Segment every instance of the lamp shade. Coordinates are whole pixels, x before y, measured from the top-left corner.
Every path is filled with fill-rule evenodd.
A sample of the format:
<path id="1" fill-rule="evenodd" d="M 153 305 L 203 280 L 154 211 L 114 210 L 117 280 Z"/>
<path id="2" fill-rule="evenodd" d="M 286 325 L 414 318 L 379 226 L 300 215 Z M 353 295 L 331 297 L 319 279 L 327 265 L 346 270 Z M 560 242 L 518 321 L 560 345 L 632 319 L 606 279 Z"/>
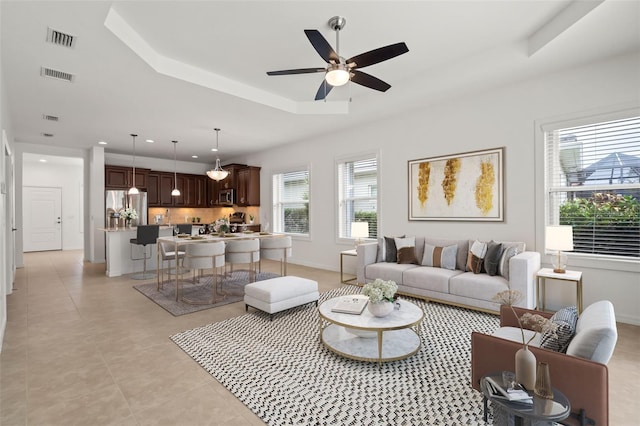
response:
<path id="1" fill-rule="evenodd" d="M 351 225 L 351 237 L 354 238 L 368 238 L 369 236 L 368 222 L 352 222 Z"/>
<path id="2" fill-rule="evenodd" d="M 550 250 L 567 251 L 573 250 L 573 233 L 572 226 L 564 225 L 559 225 L 555 226 L 547 226 L 546 230 L 545 247 Z"/>

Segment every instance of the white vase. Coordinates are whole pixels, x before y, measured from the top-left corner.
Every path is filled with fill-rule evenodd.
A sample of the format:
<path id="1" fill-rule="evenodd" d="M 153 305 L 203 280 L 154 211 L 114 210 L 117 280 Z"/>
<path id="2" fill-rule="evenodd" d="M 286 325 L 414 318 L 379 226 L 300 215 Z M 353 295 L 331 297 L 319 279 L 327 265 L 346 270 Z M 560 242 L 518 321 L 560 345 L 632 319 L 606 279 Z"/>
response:
<path id="1" fill-rule="evenodd" d="M 390 302 L 386 301 L 382 301 L 377 303 L 369 302 L 367 306 L 370 313 L 377 317 L 384 317 L 390 314 L 394 309 L 394 304 Z"/>
<path id="2" fill-rule="evenodd" d="M 516 381 L 522 385 L 528 390 L 532 390 L 535 388 L 536 378 L 536 356 L 529 350 L 527 345 L 517 351 L 515 355 L 515 363 Z"/>

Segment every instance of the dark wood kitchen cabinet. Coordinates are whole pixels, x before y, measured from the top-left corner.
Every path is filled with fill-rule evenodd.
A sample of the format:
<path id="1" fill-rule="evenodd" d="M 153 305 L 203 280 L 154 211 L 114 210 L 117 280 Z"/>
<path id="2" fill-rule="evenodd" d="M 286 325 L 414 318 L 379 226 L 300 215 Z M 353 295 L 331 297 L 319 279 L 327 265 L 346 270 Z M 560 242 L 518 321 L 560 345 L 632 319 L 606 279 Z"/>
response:
<path id="1" fill-rule="evenodd" d="M 105 189 L 112 190 L 119 190 L 131 188 L 133 180 L 132 178 L 133 172 L 132 167 L 105 165 Z M 136 168 L 136 182 L 135 186 L 139 189 L 143 190 L 147 190 L 147 179 L 150 169 Z"/>
<path id="2" fill-rule="evenodd" d="M 240 206 L 260 206 L 260 167 L 248 166 L 237 171 L 236 196 L 236 203 Z"/>
<path id="3" fill-rule="evenodd" d="M 147 201 L 149 207 L 155 207 L 160 206 L 160 172 L 151 171 L 148 175 L 147 180 Z"/>

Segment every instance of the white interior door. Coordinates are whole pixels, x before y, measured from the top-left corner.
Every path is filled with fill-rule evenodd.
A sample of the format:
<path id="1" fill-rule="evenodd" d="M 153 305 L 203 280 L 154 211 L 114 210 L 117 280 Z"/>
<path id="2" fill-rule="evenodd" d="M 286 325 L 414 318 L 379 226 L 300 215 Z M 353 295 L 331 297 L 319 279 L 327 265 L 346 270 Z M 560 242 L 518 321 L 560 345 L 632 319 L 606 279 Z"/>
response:
<path id="1" fill-rule="evenodd" d="M 39 187 L 23 187 L 23 218 L 24 252 L 56 250 L 62 250 L 61 233 L 61 188 Z"/>

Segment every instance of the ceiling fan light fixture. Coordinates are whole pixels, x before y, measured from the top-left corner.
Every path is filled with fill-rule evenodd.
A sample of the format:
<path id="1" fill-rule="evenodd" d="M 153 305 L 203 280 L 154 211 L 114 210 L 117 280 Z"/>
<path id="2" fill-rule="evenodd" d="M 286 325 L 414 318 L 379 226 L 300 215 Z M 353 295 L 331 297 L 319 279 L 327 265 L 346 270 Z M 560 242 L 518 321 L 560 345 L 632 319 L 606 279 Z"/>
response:
<path id="1" fill-rule="evenodd" d="M 350 78 L 350 74 L 345 65 L 341 64 L 334 64 L 336 65 L 331 65 L 325 76 L 325 79 L 328 84 L 335 87 L 344 85 L 348 82 Z"/>

